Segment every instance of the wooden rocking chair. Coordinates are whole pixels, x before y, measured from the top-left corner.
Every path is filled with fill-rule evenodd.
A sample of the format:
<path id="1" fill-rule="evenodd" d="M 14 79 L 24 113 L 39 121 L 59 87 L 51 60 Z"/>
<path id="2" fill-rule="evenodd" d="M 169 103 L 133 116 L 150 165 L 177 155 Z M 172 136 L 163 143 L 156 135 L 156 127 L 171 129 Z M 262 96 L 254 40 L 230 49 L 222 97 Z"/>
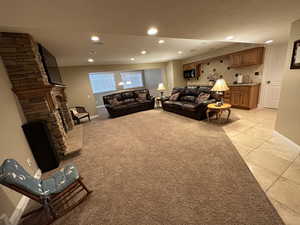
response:
<path id="1" fill-rule="evenodd" d="M 0 183 L 20 193 L 41 204 L 41 207 L 24 215 L 23 218 L 44 209 L 46 210 L 51 219 L 47 224 L 51 224 L 55 220 L 64 215 L 73 209 L 86 199 L 91 192 L 83 183 L 81 178 L 78 173 L 77 169 L 72 165 L 68 165 L 48 178 L 43 180 L 35 178 L 28 174 L 22 166 L 18 164 L 18 162 L 12 159 L 5 160 L 0 168 Z"/>

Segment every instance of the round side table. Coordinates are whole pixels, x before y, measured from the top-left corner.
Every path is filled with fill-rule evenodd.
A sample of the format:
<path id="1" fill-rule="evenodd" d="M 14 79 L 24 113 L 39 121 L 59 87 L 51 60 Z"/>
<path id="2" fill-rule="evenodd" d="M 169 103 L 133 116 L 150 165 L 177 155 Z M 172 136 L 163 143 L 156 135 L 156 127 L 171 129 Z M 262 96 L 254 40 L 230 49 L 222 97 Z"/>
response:
<path id="1" fill-rule="evenodd" d="M 207 105 L 208 108 L 206 112 L 206 114 L 209 122 L 210 117 L 209 119 L 209 112 L 216 112 L 216 116 L 217 120 L 221 120 L 221 118 L 223 111 L 227 111 L 228 112 L 227 119 L 228 120 L 230 116 L 231 112 L 231 105 L 226 103 L 222 104 L 224 105 L 218 106 L 214 103 Z"/>

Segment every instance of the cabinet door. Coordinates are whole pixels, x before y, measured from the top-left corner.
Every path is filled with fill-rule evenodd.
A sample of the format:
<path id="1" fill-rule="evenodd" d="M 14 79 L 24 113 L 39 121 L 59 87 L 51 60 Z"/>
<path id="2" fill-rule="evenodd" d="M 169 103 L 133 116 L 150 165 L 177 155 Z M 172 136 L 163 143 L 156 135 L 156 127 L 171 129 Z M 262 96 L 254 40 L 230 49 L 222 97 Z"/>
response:
<path id="1" fill-rule="evenodd" d="M 230 63 L 231 67 L 237 67 L 241 66 L 242 61 L 242 57 L 241 54 L 237 53 L 238 54 L 234 54 L 230 55 Z"/>
<path id="2" fill-rule="evenodd" d="M 231 99 L 230 101 L 232 106 L 240 106 L 240 100 L 241 96 L 240 91 L 231 91 Z"/>
<path id="3" fill-rule="evenodd" d="M 259 54 L 258 49 L 250 49 L 252 50 L 245 51 L 242 56 L 242 65 L 245 66 L 255 65 L 259 64 L 260 60 L 261 60 Z"/>
<path id="4" fill-rule="evenodd" d="M 240 106 L 243 107 L 249 108 L 250 107 L 249 102 L 250 104 L 250 91 L 249 87 L 243 87 L 241 88 L 240 97 Z"/>

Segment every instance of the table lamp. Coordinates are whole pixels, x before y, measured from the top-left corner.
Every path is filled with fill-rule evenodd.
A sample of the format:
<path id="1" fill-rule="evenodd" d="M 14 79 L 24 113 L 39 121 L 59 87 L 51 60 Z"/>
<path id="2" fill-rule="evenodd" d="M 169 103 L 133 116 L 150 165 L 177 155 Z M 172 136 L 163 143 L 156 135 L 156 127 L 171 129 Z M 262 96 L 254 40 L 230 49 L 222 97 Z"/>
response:
<path id="1" fill-rule="evenodd" d="M 163 91 L 167 90 L 166 89 L 163 83 L 159 83 L 158 88 L 157 90 L 160 91 L 161 95 L 161 99 L 163 96 Z"/>
<path id="2" fill-rule="evenodd" d="M 229 88 L 226 83 L 226 81 L 223 78 L 219 79 L 215 82 L 215 83 L 212 89 L 210 90 L 216 92 L 216 94 L 221 98 L 217 100 L 221 100 L 215 105 L 219 106 L 223 105 L 223 96 L 222 98 L 224 91 L 230 90 L 229 89 Z"/>

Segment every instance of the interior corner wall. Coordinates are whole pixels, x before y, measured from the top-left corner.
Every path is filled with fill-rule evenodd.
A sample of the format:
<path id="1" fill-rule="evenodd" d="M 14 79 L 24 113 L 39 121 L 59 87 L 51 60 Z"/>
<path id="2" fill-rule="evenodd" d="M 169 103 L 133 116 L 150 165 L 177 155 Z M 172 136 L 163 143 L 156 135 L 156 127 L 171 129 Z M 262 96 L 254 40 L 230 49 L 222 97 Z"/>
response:
<path id="1" fill-rule="evenodd" d="M 1 145 L 0 158 L 0 164 L 2 164 L 3 160 L 8 158 L 12 158 L 16 160 L 30 173 L 34 175 L 37 170 L 38 169 L 21 127 L 25 121 L 17 101 L 18 101 L 11 89 L 12 87 L 8 77 L 7 73 L 0 57 L 0 103 L 2 107 L 1 110 L 0 125 L 0 141 Z M 17 205 L 22 196 L 16 192 L 9 189 L 1 185 L 0 188 L 0 215 L 5 214 L 10 217 Z M 32 164 L 30 168 L 27 163 L 27 159 L 31 159 Z"/>
<path id="2" fill-rule="evenodd" d="M 284 74 L 282 83 L 280 100 L 277 118 L 275 129 L 277 131 L 297 144 L 300 145 L 300 106 L 299 102 L 300 90 L 300 69 L 290 69 L 293 47 L 294 41 L 300 40 L 300 20 L 298 20 L 292 23 L 288 47 L 287 57 L 284 70 Z"/>
<path id="3" fill-rule="evenodd" d="M 170 91 L 175 87 L 183 87 L 187 85 L 187 83 L 185 79 L 183 77 L 183 66 L 182 61 L 178 60 L 168 61 L 166 68 L 167 73 L 167 77 L 168 89 Z"/>

